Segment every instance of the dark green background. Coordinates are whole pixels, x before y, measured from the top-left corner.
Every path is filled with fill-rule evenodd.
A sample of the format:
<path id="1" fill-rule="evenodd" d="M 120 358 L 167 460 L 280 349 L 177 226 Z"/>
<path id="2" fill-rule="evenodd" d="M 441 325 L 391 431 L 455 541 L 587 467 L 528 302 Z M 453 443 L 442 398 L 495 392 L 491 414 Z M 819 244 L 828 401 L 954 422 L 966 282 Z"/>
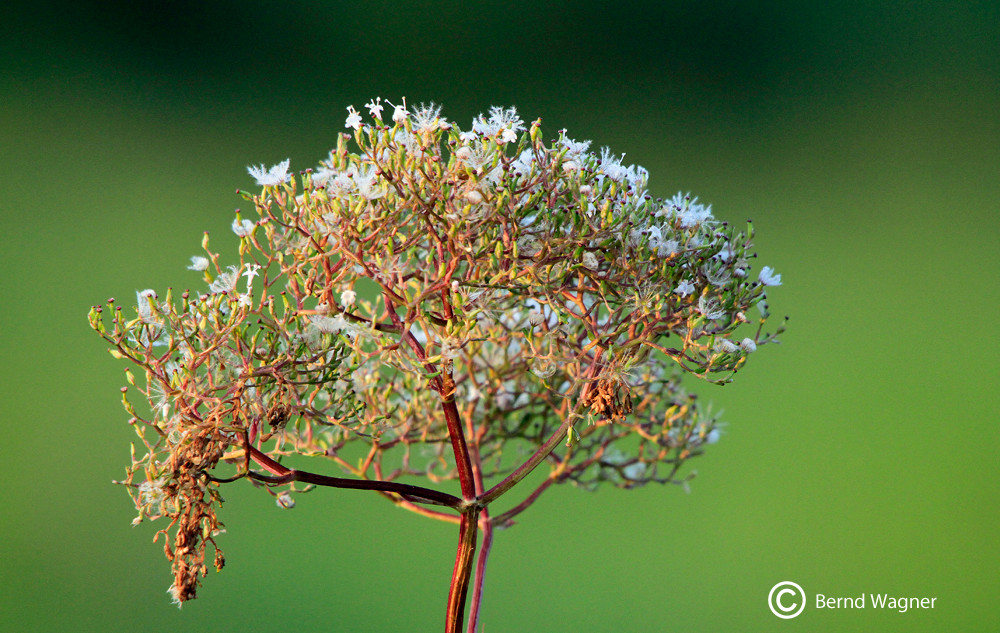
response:
<path id="1" fill-rule="evenodd" d="M 517 105 L 527 121 L 542 116 L 549 137 L 562 127 L 649 168 L 655 195 L 692 190 L 724 220 L 755 219 L 761 260 L 782 274 L 785 285 L 770 292 L 775 313 L 793 317 L 783 345 L 763 348 L 731 386 L 700 390 L 727 413 L 724 440 L 692 464 L 701 472 L 688 496 L 675 487 L 589 493 L 568 488 L 550 491 L 494 545 L 483 615 L 487 631 L 996 631 L 1000 563 L 997 462 L 1000 146 L 1000 11 L 996 2 L 524 2 L 365 2 L 5 3 L 0 86 L 0 306 L 0 429 L 0 629 L 7 631 L 440 631 L 457 534 L 454 527 L 415 517 L 363 492 L 318 490 L 289 513 L 246 485 L 230 488 L 225 508 L 227 569 L 208 577 L 198 599 L 179 612 L 168 600 L 169 570 L 150 526 L 128 527 L 133 514 L 124 492 L 108 483 L 123 474 L 132 435 L 118 402 L 123 370 L 84 323 L 88 307 L 113 295 L 130 304 L 136 290 L 200 283 L 185 267 L 207 229 L 224 250 L 236 245 L 229 228 L 238 188 L 253 186 L 244 166 L 291 158 L 293 168 L 312 166 L 332 147 L 347 111 L 373 97 L 444 103 L 445 115 L 464 125 L 491 105 Z M 938 598 L 933 612 L 807 610 L 794 621 L 778 621 L 766 607 L 767 592 L 781 580 L 795 580 L 811 595 L 853 596 L 874 592 Z"/>

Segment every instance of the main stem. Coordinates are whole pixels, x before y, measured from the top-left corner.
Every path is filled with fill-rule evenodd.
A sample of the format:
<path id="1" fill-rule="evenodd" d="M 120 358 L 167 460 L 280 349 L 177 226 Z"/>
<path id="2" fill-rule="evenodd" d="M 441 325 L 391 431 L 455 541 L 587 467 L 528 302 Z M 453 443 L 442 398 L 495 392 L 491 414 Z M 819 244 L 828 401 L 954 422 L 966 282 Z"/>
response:
<path id="1" fill-rule="evenodd" d="M 472 598 L 467 626 L 466 633 L 475 633 L 477 628 L 484 584 L 486 566 L 493 539 L 493 524 L 487 509 L 483 508 L 480 514 L 479 527 L 483 532 L 483 539 L 477 560 L 472 589 Z"/>
<path id="2" fill-rule="evenodd" d="M 446 633 L 461 633 L 465 607 L 467 591 L 471 575 L 477 540 L 479 508 L 471 508 L 462 514 L 459 533 L 459 544 L 449 594 L 446 621 Z"/>
<path id="3" fill-rule="evenodd" d="M 462 625 L 467 592 L 474 558 L 478 528 L 478 522 L 481 506 L 471 505 L 463 509 L 460 524 L 458 549 L 450 587 L 446 619 L 446 633 L 460 633 Z M 441 376 L 441 385 L 442 406 L 456 460 L 463 500 L 472 503 L 477 495 L 472 463 L 461 420 L 454 400 L 455 386 L 450 369 Z"/>

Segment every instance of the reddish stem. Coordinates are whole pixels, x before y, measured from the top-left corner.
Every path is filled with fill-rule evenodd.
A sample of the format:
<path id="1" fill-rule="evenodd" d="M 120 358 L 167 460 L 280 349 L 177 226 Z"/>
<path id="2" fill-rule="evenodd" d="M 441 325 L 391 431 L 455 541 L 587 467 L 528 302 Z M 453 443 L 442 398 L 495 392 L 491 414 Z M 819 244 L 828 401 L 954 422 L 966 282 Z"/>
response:
<path id="1" fill-rule="evenodd" d="M 461 633 L 467 592 L 470 579 L 477 538 L 478 526 L 477 526 L 479 510 L 472 507 L 462 515 L 460 523 L 459 544 L 449 594 L 446 621 L 446 633 Z"/>
<path id="2" fill-rule="evenodd" d="M 462 500 L 452 495 L 423 487 L 394 482 L 333 477 L 294 469 L 287 468 L 253 446 L 247 446 L 250 458 L 275 476 L 271 478 L 253 472 L 248 475 L 253 479 L 273 484 L 281 484 L 296 481 L 322 486 L 341 488 L 370 490 L 394 493 L 411 502 L 438 505 L 459 509 L 464 505 Z"/>
<path id="3" fill-rule="evenodd" d="M 487 563 L 493 540 L 493 522 L 485 508 L 480 513 L 479 526 L 483 533 L 482 546 L 478 555 L 472 589 L 472 596 L 466 633 L 475 633 L 478 626 L 479 616 L 481 604 Z"/>

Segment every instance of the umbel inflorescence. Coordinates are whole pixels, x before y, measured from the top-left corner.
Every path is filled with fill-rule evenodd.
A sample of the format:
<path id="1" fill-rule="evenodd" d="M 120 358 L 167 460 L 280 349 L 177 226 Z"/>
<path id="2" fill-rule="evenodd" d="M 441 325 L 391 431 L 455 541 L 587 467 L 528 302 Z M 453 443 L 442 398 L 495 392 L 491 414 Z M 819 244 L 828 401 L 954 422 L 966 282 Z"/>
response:
<path id="1" fill-rule="evenodd" d="M 569 482 L 591 489 L 603 481 L 629 488 L 652 482 L 685 482 L 682 464 L 719 438 L 717 422 L 682 385 L 681 374 L 726 383 L 754 351 L 780 334 L 763 332 L 769 314 L 764 292 L 781 280 L 768 266 L 755 271 L 751 224 L 738 229 L 714 218 L 710 208 L 687 194 L 659 200 L 647 194 L 647 171 L 564 134 L 545 142 L 538 120 L 526 126 L 514 108 L 492 108 L 463 132 L 433 105 L 409 109 L 373 100 L 367 121 L 352 106 L 336 148 L 314 169 L 289 174 L 289 162 L 249 170 L 260 188 L 243 196 L 254 208 L 233 220 L 239 251 L 226 257 L 210 249 L 207 236 L 189 268 L 204 276 L 199 290 L 138 293 L 135 312 L 114 304 L 90 311 L 90 324 L 140 375 L 126 369 L 128 383 L 143 396 L 139 407 L 125 387 L 122 399 L 140 439 L 125 480 L 141 520 L 166 517 L 161 536 L 176 577 L 170 591 L 179 603 L 193 597 L 206 568 L 206 547 L 211 543 L 216 568 L 224 563 L 215 541 L 223 527 L 216 516 L 222 484 L 246 478 L 290 508 L 296 492 L 322 486 L 371 489 L 401 507 L 463 525 L 463 543 L 507 525 L 551 484 Z M 549 471 L 542 484 L 528 491 L 513 486 L 542 463 Z M 453 582 L 448 617 L 463 607 L 468 578 Z M 514 489 L 518 498 L 506 511 L 490 514 L 489 502 Z M 309 472 L 284 465 L 292 454 L 316 457 Z M 476 571 L 473 619 L 482 575 Z"/>

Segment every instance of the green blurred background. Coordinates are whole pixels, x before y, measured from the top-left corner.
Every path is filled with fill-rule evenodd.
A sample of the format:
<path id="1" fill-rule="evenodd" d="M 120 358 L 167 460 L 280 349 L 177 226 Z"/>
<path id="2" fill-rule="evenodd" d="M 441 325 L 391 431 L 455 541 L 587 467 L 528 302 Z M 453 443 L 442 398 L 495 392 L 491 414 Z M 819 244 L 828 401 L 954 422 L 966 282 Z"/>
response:
<path id="1" fill-rule="evenodd" d="M 1000 10 L 996 2 L 366 2 L 6 2 L 0 46 L 0 159 L 6 187 L 0 199 L 1 340 L 4 362 L 0 368 L 0 631 L 440 631 L 457 535 L 453 527 L 410 515 L 365 492 L 323 490 L 303 497 L 290 513 L 248 486 L 229 487 L 223 513 L 227 569 L 208 577 L 198 599 L 178 611 L 165 593 L 171 577 L 151 525 L 129 528 L 133 512 L 123 490 L 108 483 L 123 474 L 132 435 L 118 401 L 123 369 L 84 321 L 89 307 L 113 295 L 130 304 L 136 290 L 200 283 L 185 267 L 208 229 L 218 249 L 236 245 L 229 227 L 239 188 L 253 186 L 244 166 L 291 158 L 293 169 L 315 165 L 342 131 L 348 103 L 359 107 L 372 97 L 444 103 L 444 114 L 464 126 L 491 105 L 516 105 L 526 120 L 542 117 L 549 137 L 562 127 L 647 167 L 656 196 L 691 190 L 727 221 L 755 220 L 761 261 L 783 274 L 784 285 L 769 292 L 775 313 L 792 317 L 782 345 L 762 348 L 732 385 L 700 390 L 727 413 L 724 439 L 698 460 L 691 495 L 673 487 L 626 491 L 553 489 L 494 543 L 483 614 L 486 631 L 996 631 L 998 582 L 998 308 L 1000 304 Z M 809 595 L 856 596 L 862 592 L 937 597 L 935 610 L 906 612 L 807 610 L 795 620 L 779 620 L 766 608 L 767 591 L 780 580 L 796 580 Z"/>

